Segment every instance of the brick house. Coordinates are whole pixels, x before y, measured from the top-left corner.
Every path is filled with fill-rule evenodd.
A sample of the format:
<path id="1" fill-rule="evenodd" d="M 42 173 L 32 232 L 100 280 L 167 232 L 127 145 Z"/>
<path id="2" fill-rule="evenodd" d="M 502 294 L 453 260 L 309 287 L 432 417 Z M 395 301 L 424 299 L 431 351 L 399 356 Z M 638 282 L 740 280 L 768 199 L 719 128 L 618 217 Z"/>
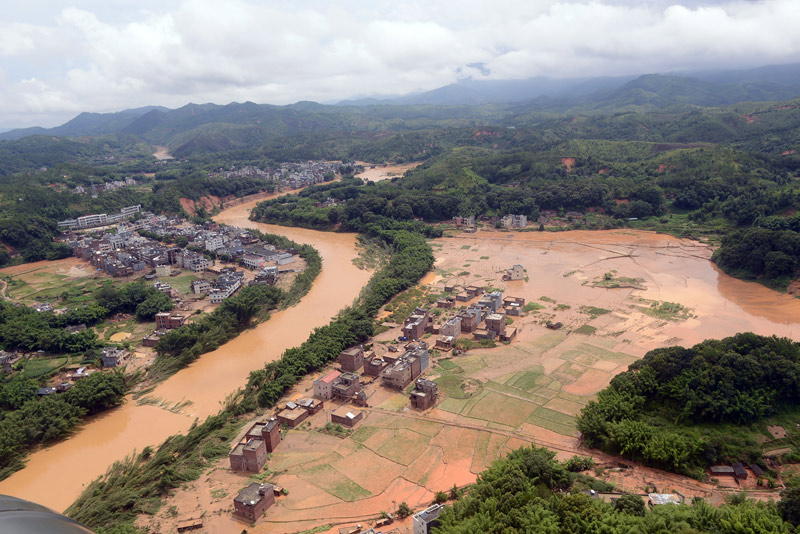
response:
<path id="1" fill-rule="evenodd" d="M 354 373 L 364 366 L 364 352 L 362 346 L 357 346 L 346 349 L 339 354 L 339 362 L 343 370 L 347 372 Z"/>
<path id="2" fill-rule="evenodd" d="M 340 424 L 350 428 L 354 427 L 357 423 L 361 421 L 363 417 L 363 412 L 354 408 L 346 406 L 341 406 L 331 413 L 331 422 L 335 424 Z"/>
<path id="3" fill-rule="evenodd" d="M 271 484 L 261 484 L 254 482 L 242 490 L 234 499 L 234 514 L 252 523 L 256 522 L 275 501 L 274 488 Z"/>
<path id="4" fill-rule="evenodd" d="M 251 472 L 258 473 L 266 462 L 267 456 L 267 452 L 265 443 L 260 437 L 255 439 L 248 439 L 246 442 L 237 444 L 229 454 L 229 458 L 231 470 Z"/>
<path id="5" fill-rule="evenodd" d="M 410 393 L 410 399 L 413 408 L 420 410 L 426 410 L 434 405 L 438 396 L 438 386 L 435 381 L 419 378 L 415 382 L 415 387 Z"/>

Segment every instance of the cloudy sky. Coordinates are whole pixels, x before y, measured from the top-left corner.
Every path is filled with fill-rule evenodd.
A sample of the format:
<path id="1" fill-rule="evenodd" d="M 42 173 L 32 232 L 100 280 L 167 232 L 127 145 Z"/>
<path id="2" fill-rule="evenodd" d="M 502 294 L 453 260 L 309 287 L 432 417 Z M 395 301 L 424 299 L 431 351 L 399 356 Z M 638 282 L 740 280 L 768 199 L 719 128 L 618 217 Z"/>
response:
<path id="1" fill-rule="evenodd" d="M 436 88 L 465 77 L 507 79 L 537 76 L 566 77 L 631 74 L 800 62 L 800 0 L 216 0 L 0 0 L 0 128 L 59 124 L 82 111 L 111 111 L 153 104 L 175 107 L 188 103 L 246 101 L 281 104 L 302 100 L 331 101 L 360 95 L 397 94 Z"/>

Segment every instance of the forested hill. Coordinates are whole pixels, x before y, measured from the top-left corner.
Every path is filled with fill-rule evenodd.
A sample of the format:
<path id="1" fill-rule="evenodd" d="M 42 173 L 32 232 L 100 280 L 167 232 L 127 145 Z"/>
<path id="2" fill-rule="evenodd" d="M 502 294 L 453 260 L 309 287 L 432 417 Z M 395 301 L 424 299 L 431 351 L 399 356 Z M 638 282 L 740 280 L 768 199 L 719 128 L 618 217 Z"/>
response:
<path id="1" fill-rule="evenodd" d="M 758 463 L 765 467 L 758 438 L 766 418 L 787 414 L 793 422 L 800 407 L 800 344 L 784 338 L 763 337 L 748 332 L 720 340 L 708 340 L 691 348 L 671 347 L 649 351 L 643 359 L 631 364 L 629 370 L 614 377 L 606 388 L 582 410 L 577 422 L 587 444 L 660 468 L 701 478 L 705 477 L 705 468 L 716 462 Z M 792 436 L 797 432 L 787 425 Z M 792 445 L 793 455 L 799 451 Z"/>
<path id="2" fill-rule="evenodd" d="M 323 105 L 308 101 L 279 107 L 249 102 L 224 105 L 189 104 L 177 109 L 147 107 L 112 113 L 83 113 L 59 127 L 14 130 L 0 134 L 0 140 L 13 140 L 32 135 L 78 138 L 114 135 L 136 142 L 168 146 L 172 154 L 178 156 L 244 149 L 270 152 L 300 146 L 318 152 L 324 149 L 341 154 L 367 142 L 385 142 L 387 136 L 436 131 L 436 138 L 447 137 L 445 129 L 490 126 L 545 129 L 550 136 L 682 142 L 741 142 L 760 136 L 779 125 L 791 131 L 789 142 L 797 139 L 796 101 L 776 107 L 790 112 L 772 116 L 775 105 L 741 103 L 782 101 L 800 97 L 800 66 L 761 80 L 742 83 L 724 77 L 714 80 L 685 76 L 645 75 L 610 88 L 608 79 L 584 80 L 572 85 L 550 80 L 548 94 L 531 84 L 507 82 L 513 90 L 493 86 L 492 90 L 516 95 L 515 102 L 483 102 L 479 99 L 401 99 L 357 105 Z M 18 145 L 0 145 L 0 152 L 20 152 Z M 443 88 L 437 91 L 463 92 L 465 85 L 452 89 Z M 418 150 L 414 155 L 418 159 L 431 155 Z M 523 98 L 527 89 L 532 97 Z"/>
<path id="3" fill-rule="evenodd" d="M 798 493 L 796 489 L 788 490 L 779 504 L 739 500 L 714 508 L 700 500 L 690 504 L 655 506 L 647 510 L 641 495 L 626 494 L 617 496 L 613 504 L 590 496 L 592 488 L 596 492 L 614 491 L 612 486 L 580 473 L 572 473 L 567 469 L 577 463 L 569 460 L 563 463 L 554 460 L 554 453 L 545 449 L 533 447 L 514 450 L 504 459 L 496 461 L 489 469 L 479 475 L 477 483 L 453 503 L 448 503 L 439 518 L 440 525 L 432 529 L 432 534 L 513 533 L 559 534 L 628 534 L 632 533 L 671 534 L 677 533 L 710 534 L 758 533 L 789 534 L 795 531 L 794 525 L 798 522 Z"/>

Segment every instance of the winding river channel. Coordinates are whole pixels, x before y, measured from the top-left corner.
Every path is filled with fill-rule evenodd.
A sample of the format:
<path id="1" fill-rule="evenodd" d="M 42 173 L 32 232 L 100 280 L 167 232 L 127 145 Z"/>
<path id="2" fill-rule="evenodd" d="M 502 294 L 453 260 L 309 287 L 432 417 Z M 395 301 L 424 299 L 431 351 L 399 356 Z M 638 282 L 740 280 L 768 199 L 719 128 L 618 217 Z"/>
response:
<path id="1" fill-rule="evenodd" d="M 81 429 L 68 439 L 37 451 L 29 457 L 26 467 L 0 483 L 0 494 L 8 494 L 27 499 L 60 511 L 68 507 L 89 483 L 103 473 L 114 462 L 149 445 L 158 445 L 168 436 L 188 430 L 195 418 L 203 419 L 217 412 L 226 396 L 246 383 L 249 372 L 279 357 L 285 349 L 301 344 L 313 329 L 327 324 L 337 312 L 354 301 L 372 273 L 354 267 L 352 260 L 357 255 L 355 235 L 324 232 L 254 223 L 248 220 L 250 211 L 260 199 L 254 199 L 228 208 L 214 218 L 217 222 L 284 235 L 294 241 L 313 245 L 323 257 L 323 268 L 309 293 L 295 307 L 272 314 L 271 318 L 198 360 L 160 384 L 149 396 L 164 400 L 163 405 L 172 405 L 186 401 L 191 402 L 177 413 L 152 405 L 138 405 L 129 397 L 123 406 L 91 418 Z"/>

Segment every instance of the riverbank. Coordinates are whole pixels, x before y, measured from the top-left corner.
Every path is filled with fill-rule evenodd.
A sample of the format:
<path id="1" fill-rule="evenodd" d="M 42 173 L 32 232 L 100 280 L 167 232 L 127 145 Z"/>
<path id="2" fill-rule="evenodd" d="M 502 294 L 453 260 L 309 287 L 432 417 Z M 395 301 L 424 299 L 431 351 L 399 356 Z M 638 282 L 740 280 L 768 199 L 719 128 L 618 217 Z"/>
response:
<path id="1" fill-rule="evenodd" d="M 196 418 L 202 419 L 217 412 L 226 397 L 246 383 L 250 371 L 278 358 L 285 349 L 300 344 L 313 329 L 327 324 L 339 310 L 353 302 L 371 274 L 357 268 L 351 261 L 358 255 L 355 234 L 337 234 L 259 224 L 248 220 L 249 210 L 262 199 L 255 198 L 224 210 L 214 219 L 220 222 L 282 235 L 297 242 L 313 245 L 323 258 L 323 269 L 309 292 L 295 307 L 272 314 L 270 320 L 244 332 L 218 349 L 205 355 L 157 386 L 148 396 L 159 401 L 158 405 L 138 404 L 129 397 L 124 405 L 92 419 L 67 440 L 31 454 L 25 468 L 0 483 L 0 492 L 32 500 L 58 510 L 63 510 L 74 501 L 88 483 L 106 471 L 111 464 L 148 445 L 157 445 L 169 436 L 189 429 Z M 184 405 L 175 412 L 158 406 Z"/>

